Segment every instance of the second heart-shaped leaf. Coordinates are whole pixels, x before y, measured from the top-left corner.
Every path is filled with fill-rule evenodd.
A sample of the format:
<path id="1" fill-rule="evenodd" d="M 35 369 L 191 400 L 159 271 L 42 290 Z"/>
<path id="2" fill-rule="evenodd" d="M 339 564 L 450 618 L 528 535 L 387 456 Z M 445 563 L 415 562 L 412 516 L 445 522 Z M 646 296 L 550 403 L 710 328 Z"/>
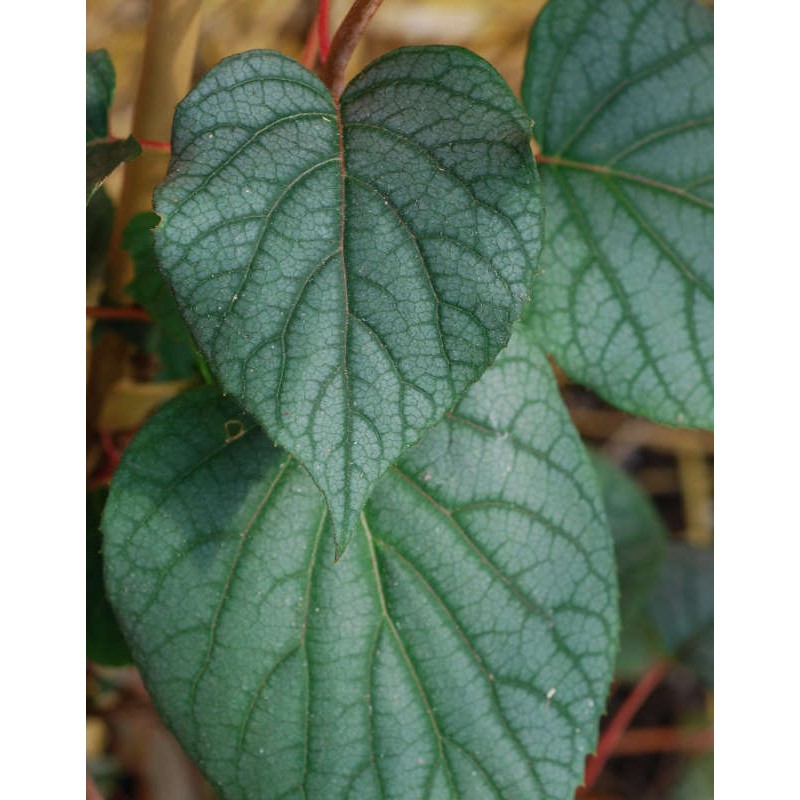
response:
<path id="1" fill-rule="evenodd" d="M 280 444 L 299 457 L 323 492 L 332 514 L 337 556 L 341 555 L 372 487 L 391 463 L 446 411 L 483 372 L 505 344 L 529 294 L 542 236 L 538 183 L 529 145 L 530 122 L 506 84 L 489 64 L 466 50 L 446 46 L 396 50 L 371 65 L 352 82 L 338 103 L 315 76 L 285 55 L 256 50 L 226 59 L 204 77 L 177 110 L 173 133 L 173 155 L 168 177 L 155 194 L 155 209 L 163 218 L 156 239 L 159 262 L 199 346 L 225 390 L 236 396 Z"/>

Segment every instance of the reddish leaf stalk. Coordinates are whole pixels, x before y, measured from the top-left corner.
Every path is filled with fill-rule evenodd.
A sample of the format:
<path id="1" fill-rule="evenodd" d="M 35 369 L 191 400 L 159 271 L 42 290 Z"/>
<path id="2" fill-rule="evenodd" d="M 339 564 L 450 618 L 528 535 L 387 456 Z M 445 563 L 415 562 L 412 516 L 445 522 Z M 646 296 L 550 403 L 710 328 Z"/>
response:
<path id="1" fill-rule="evenodd" d="M 171 152 L 171 144 L 168 142 L 137 138 L 137 141 L 143 150 L 158 152 Z M 107 137 L 109 141 L 123 141 L 122 137 L 111 136 Z"/>
<path id="2" fill-rule="evenodd" d="M 329 31 L 330 11 L 330 0 L 320 0 L 317 16 L 317 30 L 320 59 L 322 64 L 326 64 L 330 49 L 330 35 Z"/>
<path id="3" fill-rule="evenodd" d="M 141 308 L 133 307 L 107 307 L 87 306 L 86 311 L 87 318 L 100 319 L 148 322 L 152 321 L 148 312 Z"/>
<path id="4" fill-rule="evenodd" d="M 617 746 L 636 714 L 650 695 L 661 682 L 667 673 L 670 666 L 668 662 L 660 661 L 654 664 L 640 679 L 630 694 L 622 704 L 601 735 L 595 755 L 590 757 L 587 761 L 585 772 L 584 787 L 590 789 L 604 769 L 606 763 L 615 751 Z"/>
<path id="5" fill-rule="evenodd" d="M 168 142 L 158 141 L 146 139 L 138 139 L 139 143 L 143 149 L 162 152 L 171 152 L 171 144 Z"/>
<path id="6" fill-rule="evenodd" d="M 614 756 L 631 756 L 649 753 L 669 752 L 700 753 L 712 750 L 714 743 L 714 732 L 712 727 L 699 730 L 688 730 L 677 727 L 643 727 L 627 730 L 619 740 L 614 750 Z"/>
<path id="7" fill-rule="evenodd" d="M 303 66 L 312 71 L 316 65 L 318 52 L 318 27 L 316 19 L 314 19 L 308 31 L 301 59 Z"/>
<path id="8" fill-rule="evenodd" d="M 338 29 L 333 39 L 323 71 L 323 80 L 337 100 L 345 88 L 345 80 L 344 73 L 355 49 L 372 17 L 381 5 L 382 0 L 355 0 L 348 13 Z"/>

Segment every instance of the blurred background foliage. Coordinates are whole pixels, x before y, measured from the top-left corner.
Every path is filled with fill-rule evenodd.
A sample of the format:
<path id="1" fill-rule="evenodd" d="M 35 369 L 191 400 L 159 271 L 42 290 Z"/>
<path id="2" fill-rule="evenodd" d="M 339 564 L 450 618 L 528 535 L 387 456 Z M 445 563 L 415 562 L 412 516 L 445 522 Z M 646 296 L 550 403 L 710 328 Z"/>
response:
<path id="1" fill-rule="evenodd" d="M 553 364 L 566 405 L 593 456 L 617 548 L 620 577 L 623 630 L 617 673 L 604 725 L 634 700 L 641 681 L 661 668 L 663 680 L 642 700 L 591 792 L 577 792 L 585 800 L 705 800 L 713 795 L 713 435 L 709 432 L 670 429 L 611 408 L 586 389 L 573 383 Z M 165 328 L 137 321 L 87 319 L 88 396 L 87 533 L 87 739 L 87 794 L 93 800 L 202 800 L 215 795 L 160 721 L 139 677 L 116 630 L 102 591 L 98 521 L 107 486 L 122 450 L 149 413 L 168 398 L 203 379 L 204 364 Z M 352 75 L 385 51 L 408 44 L 445 43 L 469 47 L 494 65 L 518 94 L 530 26 L 545 0 L 385 0 L 348 68 Z M 204 0 L 198 49 L 193 70 L 195 80 L 224 56 L 254 48 L 273 48 L 299 59 L 317 8 L 317 0 Z M 149 9 L 148 0 L 88 0 L 86 50 L 106 49 L 116 70 L 116 91 L 109 119 L 109 132 L 119 138 L 131 133 Z M 87 214 L 87 307 L 101 307 L 106 297 L 104 266 L 114 208 L 119 202 L 125 168 L 120 168 L 106 181 Z M 148 309 L 150 264 L 146 244 L 132 235 L 127 243 L 137 269 L 137 283 L 130 292 Z M 331 32 L 349 7 L 349 0 L 332 0 Z M 92 391 L 92 380 L 102 385 L 103 392 Z"/>

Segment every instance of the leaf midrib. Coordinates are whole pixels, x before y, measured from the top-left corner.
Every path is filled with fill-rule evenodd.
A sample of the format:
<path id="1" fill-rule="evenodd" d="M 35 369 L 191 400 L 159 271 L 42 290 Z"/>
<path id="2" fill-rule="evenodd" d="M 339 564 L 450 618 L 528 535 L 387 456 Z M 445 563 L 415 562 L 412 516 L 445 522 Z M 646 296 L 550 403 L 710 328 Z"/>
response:
<path id="1" fill-rule="evenodd" d="M 342 517 L 346 526 L 350 512 L 351 502 L 350 493 L 353 428 L 353 412 L 352 396 L 347 359 L 347 348 L 350 331 L 350 309 L 347 267 L 347 260 L 345 251 L 346 215 L 346 193 L 347 169 L 345 160 L 344 137 L 344 130 L 340 100 L 334 96 L 333 101 L 336 113 L 337 138 L 340 168 L 340 215 L 339 248 L 342 265 L 343 297 L 342 371 L 343 395 L 346 411 L 344 423 L 345 429 L 343 442 L 344 454 L 343 486 L 344 510 Z M 338 531 L 333 525 L 334 551 L 334 564 L 341 558 L 347 543 L 348 530 Z"/>
<path id="2" fill-rule="evenodd" d="M 421 679 L 400 635 L 389 613 L 383 588 L 383 582 L 377 560 L 373 535 L 366 519 L 365 512 L 361 512 L 360 518 L 367 542 L 379 602 L 382 616 L 396 642 L 402 658 L 405 663 L 414 682 L 424 706 L 436 739 L 440 760 L 444 768 L 452 798 L 458 797 L 452 772 L 452 768 L 447 757 L 444 746 L 445 738 L 440 729 L 434 712 Z"/>

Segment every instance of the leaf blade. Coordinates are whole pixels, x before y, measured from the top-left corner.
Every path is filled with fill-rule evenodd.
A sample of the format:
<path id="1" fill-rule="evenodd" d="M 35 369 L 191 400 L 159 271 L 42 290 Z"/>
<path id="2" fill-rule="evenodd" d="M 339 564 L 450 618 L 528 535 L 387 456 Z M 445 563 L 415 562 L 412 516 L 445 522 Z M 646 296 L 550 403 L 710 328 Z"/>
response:
<path id="1" fill-rule="evenodd" d="M 156 193 L 156 209 L 164 219 L 156 235 L 159 258 L 191 329 L 223 386 L 247 407 L 278 442 L 298 456 L 327 496 L 340 556 L 373 484 L 402 450 L 415 442 L 480 374 L 504 344 L 528 294 L 538 248 L 539 204 L 524 115 L 499 77 L 484 61 L 455 48 L 411 48 L 383 57 L 352 82 L 337 105 L 317 78 L 286 57 L 260 50 L 226 60 L 201 81 L 176 114 L 173 163 L 167 180 Z M 501 99 L 464 124 L 462 111 L 487 100 L 487 85 Z M 457 121 L 474 141 L 444 146 Z M 479 89 L 467 96 L 459 87 L 467 75 L 481 77 Z M 488 254 L 478 242 L 487 231 L 501 239 Z M 477 164 L 471 185 L 465 177 L 467 151 Z M 494 175 L 479 175 L 490 153 L 495 154 Z M 192 239 L 202 237 L 203 254 Z M 455 191 L 460 202 L 446 201 Z"/>
<path id="2" fill-rule="evenodd" d="M 601 504 L 592 486 L 590 468 L 562 407 L 546 362 L 522 336 L 471 391 L 455 416 L 446 418 L 380 482 L 362 516 L 359 534 L 335 567 L 324 502 L 304 470 L 270 444 L 232 402 L 207 389 L 192 391 L 160 410 L 125 453 L 105 517 L 112 597 L 154 700 L 187 749 L 228 798 L 261 798 L 304 793 L 309 797 L 566 796 L 579 782 L 611 675 L 617 625 L 612 555 Z M 477 475 L 487 482 L 484 496 L 474 487 Z M 231 431 L 234 415 L 243 425 Z"/>
<path id="3" fill-rule="evenodd" d="M 536 134 L 543 151 L 540 160 L 549 223 L 542 260 L 543 278 L 527 318 L 541 343 L 576 381 L 584 382 L 616 406 L 671 424 L 700 427 L 713 426 L 713 273 L 711 250 L 713 235 L 713 46 L 712 13 L 691 0 L 617 1 L 599 6 L 579 0 L 555 0 L 542 12 L 532 32 L 522 93 L 527 107 L 537 122 Z"/>

